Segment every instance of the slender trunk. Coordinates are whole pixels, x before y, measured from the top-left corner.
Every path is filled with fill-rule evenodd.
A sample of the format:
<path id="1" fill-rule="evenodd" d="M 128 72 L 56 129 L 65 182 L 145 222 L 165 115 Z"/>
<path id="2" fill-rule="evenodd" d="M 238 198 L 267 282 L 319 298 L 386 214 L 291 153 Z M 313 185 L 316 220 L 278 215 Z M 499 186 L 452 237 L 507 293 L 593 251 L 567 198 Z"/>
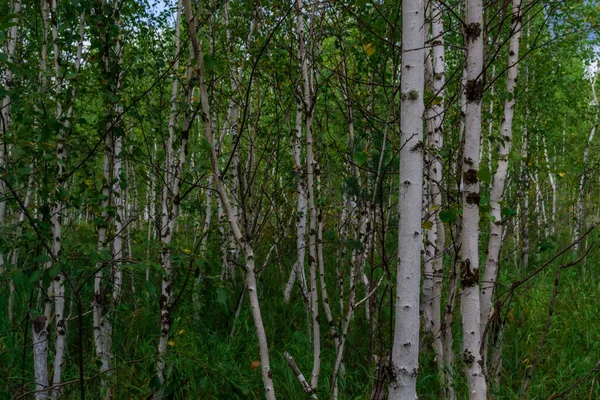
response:
<path id="1" fill-rule="evenodd" d="M 318 211 L 317 242 L 317 257 L 318 261 L 321 290 L 321 304 L 322 304 L 330 331 L 331 339 L 332 337 L 336 350 L 339 346 L 339 336 L 335 326 L 333 316 L 329 302 L 329 297 L 326 285 L 325 270 L 325 264 L 323 252 L 323 210 L 321 205 Z M 317 193 L 321 199 L 321 179 L 320 168 L 318 164 L 315 164 L 315 172 L 317 187 Z M 337 380 L 335 380 L 333 390 L 331 394 L 333 398 L 337 398 Z"/>
<path id="2" fill-rule="evenodd" d="M 391 363 L 392 373 L 389 389 L 389 400 L 408 400 L 417 398 L 416 387 L 418 370 L 419 338 L 420 253 L 422 240 L 421 221 L 421 202 L 423 179 L 423 129 L 424 55 L 424 36 L 423 29 L 425 9 L 423 0 L 402 0 L 402 42 L 403 46 L 401 88 L 401 132 L 400 173 L 398 252 L 398 265 L 395 310 L 395 324 Z"/>
<path id="3" fill-rule="evenodd" d="M 212 216 L 213 196 L 213 183 L 214 179 L 211 174 L 208 179 L 205 203 L 205 218 L 202 227 L 200 248 L 199 253 L 202 255 L 206 254 L 208 243 L 208 234 L 210 229 Z M 196 279 L 194 287 L 193 300 L 194 305 L 197 312 L 200 313 L 200 300 L 199 293 L 201 289 L 201 285 L 205 277 L 204 271 L 199 271 L 198 277 Z"/>
<path id="4" fill-rule="evenodd" d="M 34 378 L 36 391 L 35 396 L 35 400 L 42 400 L 47 399 L 48 393 L 45 389 L 49 387 L 49 382 L 47 362 L 48 350 L 48 334 L 47 327 L 48 325 L 45 316 L 41 315 L 33 318 L 33 328 L 32 332 L 33 338 Z"/>
<path id="5" fill-rule="evenodd" d="M 528 131 L 527 127 L 528 117 L 528 110 L 526 107 L 525 114 L 521 153 L 521 169 L 520 173 L 521 177 L 520 184 L 521 182 L 520 195 L 522 202 L 518 201 L 519 209 L 517 213 L 519 226 L 518 232 L 521 240 L 520 259 L 523 270 L 527 270 L 529 261 L 529 228 L 528 224 L 529 220 L 529 206 L 530 186 L 529 177 L 527 172 L 528 150 Z"/>
<path id="6" fill-rule="evenodd" d="M 98 252 L 102 261 L 97 264 L 97 272 L 95 276 L 93 310 L 94 336 L 97 356 L 100 360 L 100 371 L 102 375 L 100 385 L 103 398 L 111 399 L 112 395 L 112 388 L 110 382 L 113 353 L 112 344 L 112 322 L 109 315 L 113 303 L 112 299 L 114 279 L 112 267 L 106 271 L 108 265 L 112 265 L 111 239 L 113 220 L 110 208 L 114 205 L 113 187 L 115 154 L 115 145 L 120 134 L 117 130 L 119 106 L 113 102 L 110 97 L 106 101 L 109 111 L 105 117 L 104 148 L 102 199 L 100 204 L 101 210 L 101 221 L 98 228 Z M 98 33 L 103 44 L 102 69 L 105 80 L 115 83 L 108 88 L 113 96 L 117 94 L 120 89 L 120 64 L 121 60 L 119 38 L 113 38 L 106 26 Z M 109 10 L 109 18 L 117 27 L 120 23 L 118 10 L 105 0 L 103 2 L 104 9 Z"/>
<path id="7" fill-rule="evenodd" d="M 546 167 L 548 170 L 548 174 L 552 190 L 552 203 L 551 210 L 550 233 L 555 235 L 556 229 L 556 225 L 555 227 L 556 222 L 557 202 L 557 187 L 556 178 L 555 174 L 551 172 L 550 162 L 546 145 L 545 139 L 542 135 L 542 141 L 545 159 L 546 163 Z"/>
<path id="8" fill-rule="evenodd" d="M 157 364 L 157 377 L 163 386 L 165 382 L 164 370 L 165 366 L 164 356 L 167 352 L 169 337 L 172 325 L 173 292 L 174 280 L 171 253 L 171 243 L 177 227 L 181 199 L 180 190 L 183 183 L 181 179 L 187 158 L 189 134 L 193 120 L 191 107 L 197 71 L 192 62 L 185 73 L 188 78 L 185 95 L 185 106 L 183 110 L 183 117 L 181 123 L 181 130 L 178 149 L 175 149 L 175 141 L 176 135 L 175 128 L 176 122 L 169 120 L 169 137 L 166 144 L 166 161 L 165 184 L 162 197 L 160 234 L 161 248 L 159 259 L 164 272 L 161 283 L 161 294 L 159 303 L 161 312 L 160 335 L 157 351 L 159 358 Z M 179 110 L 178 79 L 174 79 L 172 86 L 171 108 L 173 113 Z M 179 54 L 179 45 L 181 26 L 182 1 L 179 0 L 177 11 L 176 44 L 176 54 Z M 154 394 L 154 398 L 160 398 L 163 388 Z M 213 123 L 208 118 L 209 124 Z"/>
<path id="9" fill-rule="evenodd" d="M 204 122 L 204 134 L 210 146 L 210 162 L 215 186 L 223 207 L 224 213 L 229 221 L 230 229 L 240 247 L 244 248 L 246 260 L 245 266 L 246 272 L 246 284 L 259 346 L 262 376 L 267 400 L 272 400 L 276 398 L 274 390 L 272 375 L 269 358 L 267 338 L 262 319 L 261 310 L 258 297 L 254 264 L 254 251 L 249 238 L 242 234 L 239 221 L 233 211 L 229 197 L 222 182 L 219 170 L 214 135 L 210 118 L 211 113 L 206 85 L 206 78 L 201 46 L 197 35 L 196 22 L 193 16 L 190 0 L 184 0 L 185 15 L 192 47 L 193 58 L 198 72 L 202 118 Z"/>
<path id="10" fill-rule="evenodd" d="M 292 289 L 297 278 L 299 277 L 300 288 L 305 299 L 308 299 L 308 293 L 306 285 L 306 280 L 304 268 L 306 241 L 307 198 L 304 173 L 304 169 L 301 159 L 301 151 L 303 106 L 299 96 L 297 96 L 296 112 L 295 139 L 293 147 L 293 159 L 296 178 L 297 203 L 296 216 L 296 243 L 297 259 L 294 265 L 289 279 L 284 290 L 284 302 L 288 303 Z"/>
<path id="11" fill-rule="evenodd" d="M 115 222 L 115 231 L 113 235 L 112 252 L 113 263 L 112 267 L 113 271 L 113 287 L 112 300 L 114 304 L 119 304 L 122 292 L 123 276 L 123 272 L 121 268 L 125 254 L 124 253 L 123 239 L 125 236 L 125 229 L 126 225 L 124 192 L 121 187 L 125 187 L 122 174 L 122 147 L 123 135 L 116 135 L 114 139 L 114 145 L 113 182 L 112 193 L 114 205 L 116 211 Z M 116 54 L 120 54 L 120 46 L 117 42 Z M 116 115 L 120 114 L 121 110 L 119 106 L 116 106 Z"/>
<path id="12" fill-rule="evenodd" d="M 504 102 L 504 114 L 500 130 L 501 140 L 498 147 L 498 166 L 494 174 L 490 196 L 491 213 L 490 232 L 487 255 L 483 280 L 481 286 L 480 300 L 481 304 L 480 315 L 480 330 L 482 343 L 483 361 L 484 371 L 487 364 L 487 346 L 489 334 L 489 329 L 488 325 L 492 308 L 492 301 L 498 275 L 499 259 L 504 227 L 502 218 L 501 205 L 504 199 L 504 192 L 505 184 L 508 174 L 508 164 L 512 141 L 512 129 L 515 105 L 514 97 L 518 73 L 519 48 L 521 33 L 521 0 L 512 0 L 512 25 L 508 61 L 508 74 L 506 90 L 508 96 Z"/>
<path id="13" fill-rule="evenodd" d="M 66 296 L 64 284 L 64 276 L 61 272 L 51 284 L 54 298 L 54 315 L 56 334 L 54 353 L 54 367 L 52 383 L 54 387 L 51 394 L 52 399 L 62 396 L 61 377 L 67 342 L 67 330 L 65 314 L 65 302 Z M 63 105 L 59 99 L 56 105 L 56 120 L 64 120 L 59 128 L 56 147 L 57 169 L 56 173 L 57 185 L 56 191 L 60 194 L 65 192 L 64 169 L 67 159 L 68 151 L 64 143 L 68 136 L 71 126 L 71 120 L 74 108 L 74 100 L 70 101 L 65 115 L 63 111 Z M 53 45 L 54 73 L 57 81 L 56 90 L 58 94 L 57 98 L 62 98 L 63 83 L 61 63 L 63 63 L 59 46 L 57 4 L 57 0 L 51 0 L 50 5 L 50 17 Z M 51 205 L 52 252 L 56 257 L 60 257 L 62 249 L 62 230 L 63 220 L 66 216 L 66 199 L 63 195 Z M 83 45 L 84 23 L 84 15 L 80 13 L 78 26 L 79 38 L 76 50 L 75 67 L 75 72 L 78 73 L 80 69 Z M 71 99 L 75 98 L 75 87 L 71 87 Z"/>
<path id="14" fill-rule="evenodd" d="M 482 0 L 474 0 L 467 3 L 466 13 L 467 81 L 465 89 L 466 103 L 465 132 L 465 140 L 462 164 L 462 198 L 463 216 L 461 236 L 461 308 L 463 335 L 463 354 L 470 396 L 474 400 L 485 400 L 487 393 L 486 381 L 483 372 L 481 350 L 479 280 L 479 254 L 478 250 L 479 228 L 479 202 L 480 198 L 478 177 L 479 161 L 479 150 L 482 124 L 481 101 L 484 89 L 483 74 L 483 39 L 482 35 L 483 19 Z"/>
<path id="15" fill-rule="evenodd" d="M 436 1 L 430 7 L 433 45 L 431 56 L 431 87 L 436 100 L 427 110 L 427 117 L 428 127 L 427 144 L 431 151 L 428 169 L 430 205 L 431 209 L 430 214 L 431 227 L 427 232 L 427 241 L 429 253 L 425 256 L 430 259 L 431 289 L 430 309 L 431 315 L 429 330 L 433 337 L 433 348 L 439 373 L 442 380 L 442 386 L 445 386 L 442 337 L 441 330 L 441 315 L 442 275 L 445 239 L 444 225 L 438 216 L 442 206 L 442 171 L 443 167 L 440 152 L 443 145 L 443 141 L 445 110 L 444 99 L 445 75 L 445 63 L 444 30 L 442 14 L 442 5 Z"/>
<path id="16" fill-rule="evenodd" d="M 318 307 L 317 265 L 316 237 L 317 213 L 315 202 L 315 196 L 314 169 L 315 161 L 312 130 L 314 103 L 313 105 L 314 96 L 310 79 L 313 74 L 309 69 L 306 52 L 304 33 L 304 21 L 302 0 L 296 0 L 297 16 L 296 22 L 299 58 L 303 80 L 303 102 L 306 139 L 307 194 L 309 217 L 309 251 L 308 262 L 310 278 L 310 298 L 313 351 L 313 367 L 311 375 L 311 387 L 316 391 L 320 370 L 320 354 L 321 350 L 320 339 L 319 311 Z"/>

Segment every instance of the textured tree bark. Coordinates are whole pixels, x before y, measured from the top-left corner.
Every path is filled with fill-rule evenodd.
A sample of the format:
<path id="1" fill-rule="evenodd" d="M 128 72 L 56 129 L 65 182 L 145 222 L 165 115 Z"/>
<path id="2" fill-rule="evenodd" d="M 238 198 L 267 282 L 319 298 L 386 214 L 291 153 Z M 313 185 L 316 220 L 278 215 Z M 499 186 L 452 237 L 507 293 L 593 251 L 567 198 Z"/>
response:
<path id="1" fill-rule="evenodd" d="M 524 270 L 527 270 L 529 262 L 529 209 L 530 183 L 527 171 L 528 149 L 528 131 L 527 127 L 529 110 L 526 106 L 525 113 L 525 120 L 523 124 L 523 134 L 521 152 L 520 179 L 519 196 L 522 200 L 517 203 L 518 208 L 516 213 L 519 217 L 517 220 L 518 226 L 517 231 L 520 237 L 520 259 L 521 265 Z"/>
<path id="2" fill-rule="evenodd" d="M 64 142 L 70 130 L 70 121 L 73 113 L 74 99 L 68 103 L 66 114 L 62 111 L 64 106 L 61 101 L 57 99 L 56 108 L 56 117 L 59 122 L 64 118 L 59 129 L 56 147 L 57 169 L 56 174 L 57 184 L 56 191 L 60 197 L 51 205 L 51 212 L 52 252 L 55 257 L 60 257 L 62 246 L 62 227 L 66 208 L 65 201 L 68 199 L 60 195 L 65 192 L 64 169 L 67 159 L 68 152 Z M 51 284 L 51 295 L 54 299 L 54 316 L 56 333 L 54 353 L 55 353 L 52 384 L 54 388 L 51 393 L 52 399 L 62 396 L 61 377 L 67 342 L 66 341 L 67 329 L 65 315 L 65 300 L 66 296 L 64 282 L 64 276 L 61 272 Z M 56 79 L 56 91 L 61 94 L 63 87 L 62 70 L 61 66 L 63 62 L 59 45 L 58 28 L 57 1 L 53 0 L 50 3 L 50 17 L 53 47 L 53 56 L 54 72 Z M 84 16 L 80 13 L 78 26 L 79 38 L 76 49 L 75 66 L 75 73 L 80 71 L 83 44 L 84 26 Z M 75 98 L 75 87 L 71 87 L 71 99 Z M 51 306 L 47 304 L 46 314 Z"/>
<path id="3" fill-rule="evenodd" d="M 546 144 L 545 139 L 542 135 L 542 142 L 546 167 L 548 170 L 548 174 L 552 190 L 551 218 L 550 221 L 550 234 L 555 234 L 556 230 L 556 226 L 555 225 L 556 221 L 557 203 L 557 187 L 556 178 L 555 174 L 551 172 L 550 166 L 550 162 Z"/>
<path id="4" fill-rule="evenodd" d="M 452 400 L 456 400 L 456 394 L 454 388 L 454 365 L 453 336 L 452 327 L 454 319 L 454 312 L 459 290 L 459 269 L 457 261 L 451 268 L 448 286 L 448 293 L 445 307 L 444 308 L 444 317 L 441 328 L 441 333 L 443 349 L 444 375 L 445 384 L 444 391 L 447 399 Z M 457 259 L 461 256 L 457 254 Z"/>
<path id="5" fill-rule="evenodd" d="M 427 110 L 426 115 L 428 129 L 427 136 L 427 144 L 431 152 L 428 165 L 430 217 L 431 226 L 427 233 L 426 263 L 431 265 L 425 268 L 431 275 L 431 295 L 428 306 L 431 314 L 429 330 L 433 338 L 433 348 L 442 386 L 446 385 L 441 327 L 442 272 L 443 268 L 445 237 L 445 229 L 439 215 L 442 205 L 442 161 L 440 153 L 443 143 L 445 108 L 444 102 L 445 72 L 446 67 L 445 62 L 444 33 L 442 7 L 439 2 L 435 1 L 428 7 L 431 22 L 432 38 L 431 62 L 426 63 L 426 67 L 430 70 L 428 74 L 431 78 L 431 88 L 436 99 Z"/>
<path id="6" fill-rule="evenodd" d="M 172 325 L 173 291 L 174 280 L 171 256 L 171 243 L 176 229 L 181 199 L 180 192 L 182 183 L 181 179 L 187 158 L 189 133 L 193 122 L 191 105 L 193 101 L 193 94 L 198 71 L 192 62 L 185 73 L 188 77 L 185 94 L 185 106 L 181 123 L 181 133 L 179 139 L 179 148 L 175 148 L 176 141 L 175 122 L 169 121 L 169 138 L 166 144 L 166 164 L 165 183 L 163 189 L 160 232 L 161 250 L 159 256 L 159 260 L 164 272 L 161 284 L 161 294 L 159 303 L 161 312 L 160 336 L 157 350 L 159 357 L 157 364 L 157 376 L 161 384 L 165 383 L 164 371 L 165 367 L 164 355 L 167 353 L 169 337 Z M 178 92 L 177 79 L 174 79 L 172 89 L 171 110 L 178 110 Z M 176 33 L 178 40 L 176 44 L 176 54 L 179 55 L 179 41 L 181 29 L 180 25 L 182 8 L 182 0 L 178 2 L 177 23 L 179 27 Z M 195 25 L 195 17 L 190 16 L 190 20 L 187 19 L 189 10 L 185 10 L 188 26 Z M 162 389 L 154 394 L 155 399 L 162 395 Z M 209 117 L 207 123 L 212 124 Z"/>
<path id="7" fill-rule="evenodd" d="M 124 194 L 121 188 L 122 180 L 122 142 L 123 138 L 121 134 L 115 135 L 114 142 L 113 182 L 112 193 L 116 212 L 115 225 L 115 229 L 112 246 L 112 253 L 113 263 L 112 267 L 113 281 L 113 287 L 112 300 L 114 304 L 119 304 L 122 292 L 123 278 L 123 273 L 121 267 L 124 256 L 123 238 L 125 237 L 125 229 L 126 225 Z M 122 111 L 120 106 L 116 106 L 115 111 L 118 116 Z M 119 42 L 117 43 L 116 55 L 121 53 Z"/>
<path id="8" fill-rule="evenodd" d="M 48 391 L 44 390 L 49 387 L 49 382 L 47 362 L 48 352 L 48 341 L 47 322 L 45 316 L 41 315 L 33 318 L 33 330 L 32 328 L 33 342 L 34 374 L 34 379 L 36 391 L 35 396 L 35 400 L 42 400 L 48 398 Z"/>
<path id="9" fill-rule="evenodd" d="M 498 144 L 498 167 L 494 174 L 490 196 L 491 213 L 490 234 L 484 276 L 481 286 L 480 300 L 481 304 L 480 316 L 480 331 L 482 336 L 483 364 L 485 370 L 487 355 L 487 346 L 489 334 L 487 326 L 492 308 L 492 301 L 498 273 L 500 252 L 504 227 L 502 218 L 501 205 L 504 198 L 504 190 L 508 172 L 508 164 L 512 141 L 512 129 L 515 106 L 515 101 L 514 97 L 518 73 L 519 49 L 521 34 L 521 0 L 512 0 L 512 25 L 508 59 L 508 74 L 506 88 L 508 96 L 504 103 L 504 113 L 500 131 L 502 141 Z"/>
<path id="10" fill-rule="evenodd" d="M 110 382 L 112 357 L 113 359 L 112 338 L 113 329 L 109 314 L 114 301 L 111 297 L 114 293 L 115 274 L 113 253 L 111 251 L 111 243 L 115 240 L 109 236 L 109 229 L 114 222 L 109 209 L 115 204 L 113 180 L 115 169 L 115 146 L 119 141 L 118 137 L 120 134 L 116 129 L 118 121 L 119 106 L 111 102 L 105 124 L 104 156 L 103 163 L 103 180 L 101 205 L 101 222 L 98 228 L 98 252 L 102 260 L 98 263 L 94 283 L 93 322 L 96 353 L 101 362 L 100 369 L 102 376 L 100 383 L 102 397 L 108 399 L 112 398 L 112 388 Z M 115 85 L 107 88 L 114 94 L 120 91 L 121 79 L 120 65 L 121 59 L 119 37 L 112 38 L 106 27 L 102 27 L 99 33 L 100 39 L 103 43 L 102 66 L 103 75 L 107 78 L 111 78 Z M 104 0 L 102 4 L 104 10 L 110 10 L 110 20 L 119 27 L 120 21 L 117 9 Z M 107 261 L 111 262 L 106 274 Z"/>
<path id="11" fill-rule="evenodd" d="M 398 265 L 395 310 L 395 324 L 391 363 L 392 373 L 389 388 L 389 400 L 406 400 L 417 399 L 416 385 L 418 370 L 419 338 L 419 313 L 420 261 L 422 240 L 421 217 L 421 205 L 423 181 L 423 118 L 424 106 L 423 102 L 424 82 L 424 33 L 423 29 L 425 9 L 423 0 L 402 0 L 402 44 L 403 48 L 401 86 L 401 131 L 400 176 L 398 250 Z"/>
<path id="12" fill-rule="evenodd" d="M 310 280 L 310 297 L 311 319 L 313 346 L 313 367 L 311 375 L 311 387 L 316 390 L 318 383 L 321 362 L 320 357 L 321 349 L 320 338 L 319 309 L 318 305 L 319 299 L 317 280 L 317 251 L 316 246 L 317 212 L 315 202 L 315 194 L 314 171 L 315 160 L 312 129 L 314 105 L 314 95 L 311 82 L 313 74 L 308 65 L 304 34 L 304 21 L 302 0 L 296 0 L 296 9 L 297 15 L 296 22 L 299 58 L 303 83 L 303 98 L 304 120 L 306 139 L 307 202 L 309 214 L 309 252 L 308 261 Z"/>
<path id="13" fill-rule="evenodd" d="M 289 302 L 291 294 L 295 281 L 299 278 L 301 293 L 306 301 L 308 298 L 308 294 L 304 266 L 306 242 L 307 197 L 305 183 L 304 169 L 301 159 L 301 148 L 302 132 L 303 106 L 299 96 L 297 97 L 296 110 L 295 139 L 293 147 L 293 159 L 296 176 L 297 205 L 296 212 L 296 244 L 297 258 L 287 283 L 284 290 L 284 302 Z"/>
<path id="14" fill-rule="evenodd" d="M 483 370 L 481 351 L 479 279 L 479 254 L 478 250 L 479 228 L 479 202 L 480 198 L 478 177 L 479 163 L 479 150 L 482 126 L 481 101 L 484 89 L 483 74 L 484 59 L 483 54 L 483 13 L 482 0 L 468 0 L 466 7 L 466 20 L 465 33 L 467 57 L 466 63 L 467 79 L 465 90 L 466 103 L 465 124 L 465 138 L 462 165 L 462 201 L 463 215 L 461 237 L 461 307 L 463 338 L 463 354 L 470 398 L 474 400 L 486 400 L 487 388 Z"/>

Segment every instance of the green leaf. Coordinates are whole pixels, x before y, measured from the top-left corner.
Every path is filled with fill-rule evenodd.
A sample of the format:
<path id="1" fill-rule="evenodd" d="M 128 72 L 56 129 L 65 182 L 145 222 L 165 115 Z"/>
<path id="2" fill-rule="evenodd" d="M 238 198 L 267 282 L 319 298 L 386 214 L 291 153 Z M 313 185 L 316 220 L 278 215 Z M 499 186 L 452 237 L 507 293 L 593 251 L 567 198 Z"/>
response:
<path id="1" fill-rule="evenodd" d="M 512 101 L 514 97 L 514 94 L 509 92 L 503 92 L 499 93 L 499 99 L 502 101 Z"/>
<path id="2" fill-rule="evenodd" d="M 217 291 L 217 302 L 222 305 L 227 309 L 227 293 L 225 289 L 223 288 L 219 288 Z"/>
<path id="3" fill-rule="evenodd" d="M 49 269 L 48 273 L 50 278 L 53 279 L 57 277 L 60 273 L 61 271 L 61 267 L 59 263 L 56 263 Z"/>
<path id="4" fill-rule="evenodd" d="M 24 274 L 20 271 L 18 271 L 13 274 L 12 279 L 13 283 L 17 286 L 21 286 L 24 282 L 25 278 Z"/>
<path id="5" fill-rule="evenodd" d="M 157 292 L 157 288 L 156 287 L 151 281 L 147 280 L 145 280 L 143 284 L 144 288 L 148 293 L 151 296 L 156 296 Z"/>
<path id="6" fill-rule="evenodd" d="M 35 263 L 42 263 L 52 261 L 52 258 L 46 254 L 42 254 L 32 259 L 34 260 L 31 260 Z"/>
<path id="7" fill-rule="evenodd" d="M 52 279 L 49 274 L 49 271 L 45 269 L 42 275 L 42 284 L 44 288 L 48 288 L 52 280 Z"/>
<path id="8" fill-rule="evenodd" d="M 361 165 L 365 163 L 368 159 L 368 155 L 366 152 L 362 151 L 357 151 L 355 152 L 354 153 L 354 160 L 358 163 L 356 164 Z"/>
<path id="9" fill-rule="evenodd" d="M 517 214 L 516 210 L 513 209 L 508 207 L 504 207 L 502 210 L 502 215 L 503 213 L 504 218 L 509 217 L 515 216 Z"/>
<path id="10" fill-rule="evenodd" d="M 211 72 L 215 70 L 216 66 L 216 62 L 214 58 L 209 54 L 205 54 L 203 58 L 206 71 Z"/>
<path id="11" fill-rule="evenodd" d="M 457 222 L 458 218 L 458 215 L 456 210 L 452 208 L 451 209 L 445 210 L 440 211 L 439 216 L 441 221 L 445 223 L 453 223 Z"/>
<path id="12" fill-rule="evenodd" d="M 477 173 L 479 180 L 486 183 L 490 184 L 491 182 L 491 173 L 489 169 L 485 168 L 480 168 Z"/>
<path id="13" fill-rule="evenodd" d="M 39 269 L 35 271 L 34 271 L 29 278 L 28 282 L 31 284 L 37 283 L 40 279 L 42 271 L 43 270 Z"/>

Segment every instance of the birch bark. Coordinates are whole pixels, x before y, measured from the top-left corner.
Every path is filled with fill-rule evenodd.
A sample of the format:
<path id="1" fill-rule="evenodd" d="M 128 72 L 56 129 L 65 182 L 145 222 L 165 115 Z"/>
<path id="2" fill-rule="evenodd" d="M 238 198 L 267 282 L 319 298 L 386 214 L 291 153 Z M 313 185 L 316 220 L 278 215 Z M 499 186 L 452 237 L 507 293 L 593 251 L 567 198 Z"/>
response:
<path id="1" fill-rule="evenodd" d="M 320 370 L 320 354 L 321 350 L 319 317 L 317 277 L 317 251 L 316 246 L 317 212 L 315 202 L 315 193 L 314 170 L 315 160 L 312 129 L 314 105 L 314 95 L 311 82 L 313 70 L 309 71 L 304 34 L 304 21 L 302 0 L 296 0 L 296 7 L 297 16 L 296 21 L 299 59 L 301 66 L 301 72 L 303 80 L 303 102 L 306 143 L 307 194 L 309 217 L 309 252 L 308 261 L 310 280 L 310 298 L 313 351 L 313 367 L 311 375 L 311 387 L 316 391 Z"/>
<path id="2" fill-rule="evenodd" d="M 289 302 L 290 297 L 295 281 L 299 278 L 300 289 L 306 301 L 308 297 L 304 267 L 306 240 L 307 198 L 305 183 L 304 168 L 302 164 L 301 155 L 302 126 L 303 108 L 300 94 L 298 95 L 296 106 L 295 140 L 293 146 L 293 159 L 296 178 L 297 203 L 296 212 L 296 243 L 297 259 L 294 265 L 290 276 L 284 290 L 284 302 Z"/>
<path id="3" fill-rule="evenodd" d="M 488 245 L 487 257 L 480 295 L 481 306 L 480 315 L 480 332 L 482 336 L 484 368 L 485 367 L 488 332 L 487 326 L 492 308 L 492 300 L 499 268 L 499 259 L 504 227 L 502 218 L 501 207 L 504 196 L 504 190 L 508 172 L 508 164 L 512 141 L 512 129 L 515 105 L 514 97 L 518 73 L 519 49 L 521 34 L 521 0 L 512 0 L 512 22 L 511 37 L 509 47 L 507 80 L 506 89 L 508 96 L 504 102 L 504 114 L 500 129 L 501 141 L 498 146 L 498 166 L 493 178 L 490 196 L 491 213 L 490 234 Z"/>
<path id="4" fill-rule="evenodd" d="M 164 356 L 168 348 L 168 342 L 172 324 L 173 292 L 174 281 L 171 254 L 171 243 L 177 227 L 177 219 L 180 212 L 182 177 L 187 158 L 189 134 L 193 123 L 191 106 L 198 72 L 192 62 L 185 73 L 188 78 L 185 93 L 185 104 L 179 138 L 179 145 L 176 149 L 176 119 L 179 99 L 178 78 L 174 79 L 172 84 L 171 115 L 169 122 L 169 137 L 166 144 L 166 161 L 165 180 L 161 204 L 161 219 L 160 232 L 161 250 L 159 256 L 159 260 L 164 272 L 161 284 L 161 294 L 159 303 L 161 312 L 160 335 L 157 351 L 159 356 L 157 364 L 157 376 L 162 385 L 166 382 L 164 374 L 165 364 Z M 183 3 L 179 0 L 177 8 L 176 37 L 176 56 L 179 56 L 181 25 L 181 19 Z M 154 398 L 161 398 L 162 388 L 154 394 Z M 195 17 L 191 17 L 194 25 Z M 209 124 L 213 124 L 208 116 Z"/>
<path id="5" fill-rule="evenodd" d="M 467 80 L 465 90 L 466 101 L 465 138 L 462 165 L 462 201 L 463 215 L 461 237 L 461 307 L 463 336 L 463 354 L 470 398 L 474 400 L 485 400 L 487 393 L 486 381 L 483 373 L 481 351 L 479 279 L 479 254 L 478 250 L 479 228 L 479 202 L 480 198 L 478 177 L 479 161 L 479 150 L 482 126 L 481 101 L 484 89 L 483 74 L 484 59 L 482 30 L 483 26 L 483 11 L 482 0 L 468 0 L 466 6 L 466 24 L 465 29 L 467 58 L 466 63 Z"/>
<path id="6" fill-rule="evenodd" d="M 440 376 L 443 380 L 441 386 L 445 386 L 442 337 L 441 332 L 441 315 L 442 275 L 445 239 L 445 229 L 439 215 L 442 205 L 442 161 L 440 153 L 443 143 L 445 108 L 444 102 L 445 68 L 444 28 L 442 15 L 442 6 L 439 2 L 435 1 L 429 6 L 432 32 L 432 45 L 430 70 L 431 82 L 431 88 L 435 97 L 432 105 L 427 109 L 426 118 L 428 125 L 427 144 L 431 152 L 428 168 L 429 186 L 429 194 L 431 207 L 430 216 L 431 227 L 427 232 L 428 263 L 430 263 L 431 281 L 431 290 L 430 307 L 431 317 L 429 330 L 433 337 L 433 347 Z"/>
<path id="7" fill-rule="evenodd" d="M 48 341 L 47 322 L 45 316 L 41 315 L 34 318 L 32 332 L 33 340 L 34 375 L 35 389 L 36 387 L 35 400 L 44 400 L 48 398 L 48 393 L 45 389 L 49 387 L 48 369 L 47 365 Z"/>
<path id="8" fill-rule="evenodd" d="M 420 262 L 422 237 L 421 226 L 421 205 L 423 181 L 423 118 L 424 106 L 423 102 L 424 80 L 424 33 L 423 29 L 425 9 L 423 0 L 402 0 L 402 42 L 403 48 L 401 86 L 401 136 L 400 167 L 399 227 L 398 240 L 398 265 L 395 310 L 395 324 L 391 363 L 392 373 L 389 389 L 389 400 L 408 400 L 417 398 L 416 386 L 418 369 L 419 341 L 419 310 Z"/>

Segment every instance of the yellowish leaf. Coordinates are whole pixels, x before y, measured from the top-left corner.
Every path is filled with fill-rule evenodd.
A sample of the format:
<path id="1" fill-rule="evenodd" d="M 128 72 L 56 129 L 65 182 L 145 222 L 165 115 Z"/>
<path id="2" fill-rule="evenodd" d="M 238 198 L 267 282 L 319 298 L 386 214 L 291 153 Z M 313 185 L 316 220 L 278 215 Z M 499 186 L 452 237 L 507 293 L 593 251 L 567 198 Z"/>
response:
<path id="1" fill-rule="evenodd" d="M 375 53 L 376 49 L 374 45 L 370 43 L 364 46 L 365 51 L 370 58 L 374 53 Z"/>
<path id="2" fill-rule="evenodd" d="M 168 345 L 172 347 L 176 344 L 175 343 L 174 341 L 168 341 Z"/>
<path id="3" fill-rule="evenodd" d="M 559 176 L 562 177 L 566 176 L 566 173 L 565 172 L 561 172 L 560 171 Z"/>
<path id="4" fill-rule="evenodd" d="M 179 331 L 178 334 L 179 335 L 181 335 L 185 333 L 185 329 L 184 331 L 183 329 Z"/>

